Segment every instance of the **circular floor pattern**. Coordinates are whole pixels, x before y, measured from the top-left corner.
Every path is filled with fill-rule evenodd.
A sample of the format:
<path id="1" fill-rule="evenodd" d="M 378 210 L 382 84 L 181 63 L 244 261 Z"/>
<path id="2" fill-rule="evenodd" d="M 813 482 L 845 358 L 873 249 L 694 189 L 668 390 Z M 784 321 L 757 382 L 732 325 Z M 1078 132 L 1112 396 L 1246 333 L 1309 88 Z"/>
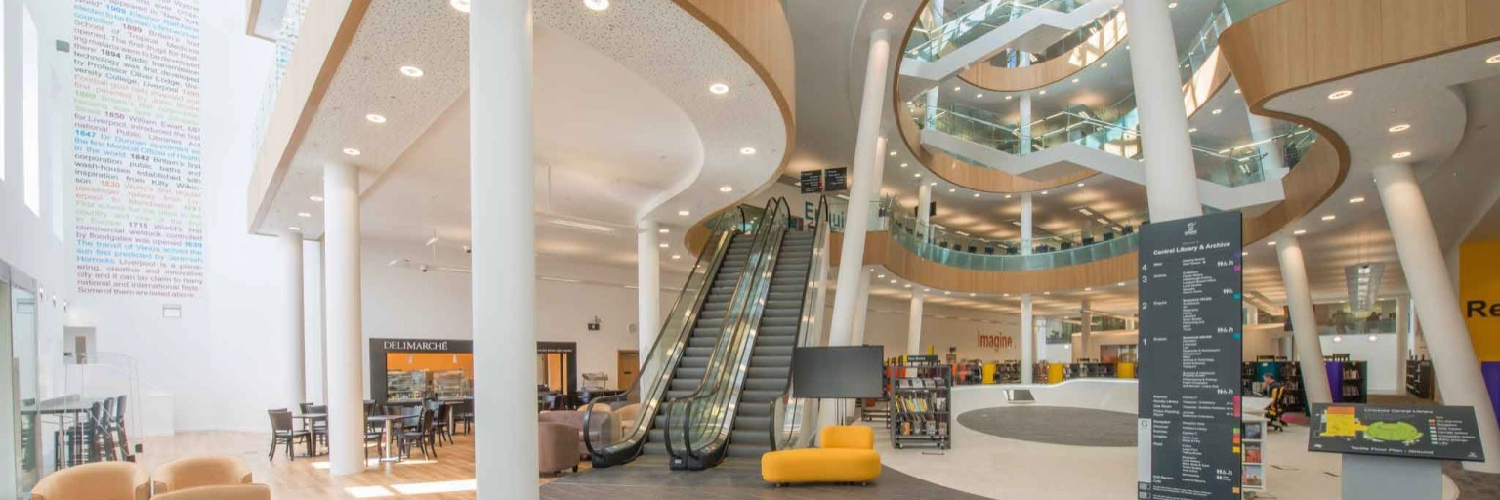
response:
<path id="1" fill-rule="evenodd" d="M 958 415 L 957 419 L 959 424 L 971 430 L 998 437 L 1053 444 L 1106 447 L 1135 447 L 1137 442 L 1136 429 L 1137 415 L 1130 413 L 1071 407 L 1029 405 L 987 408 L 969 411 Z"/>

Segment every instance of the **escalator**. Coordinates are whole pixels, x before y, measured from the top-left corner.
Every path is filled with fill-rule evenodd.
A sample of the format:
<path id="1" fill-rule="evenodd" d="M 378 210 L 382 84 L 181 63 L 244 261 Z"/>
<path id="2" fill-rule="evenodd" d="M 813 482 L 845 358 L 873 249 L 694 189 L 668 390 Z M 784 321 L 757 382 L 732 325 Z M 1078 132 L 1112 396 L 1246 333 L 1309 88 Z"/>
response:
<path id="1" fill-rule="evenodd" d="M 693 394 L 666 401 L 659 423 L 665 426 L 671 468 L 678 470 L 702 470 L 714 466 L 727 457 L 755 457 L 783 446 L 788 441 L 785 436 L 786 408 L 793 350 L 818 336 L 804 333 L 821 331 L 823 294 L 809 284 L 825 281 L 827 270 L 826 253 L 828 234 L 826 199 L 820 201 L 818 214 L 809 230 L 789 229 L 789 211 L 783 199 L 767 212 L 752 248 L 760 259 L 751 258 L 751 292 L 742 310 L 732 311 L 736 329 L 721 342 L 710 365 L 711 371 Z"/>
<path id="2" fill-rule="evenodd" d="M 602 468 L 628 463 L 644 453 L 665 455 L 662 431 L 658 428 L 656 414 L 665 399 L 690 394 L 696 390 L 720 338 L 733 330 L 729 327 L 729 306 L 748 286 L 744 271 L 751 257 L 750 250 L 760 221 L 746 216 L 744 210 L 731 210 L 707 224 L 714 230 L 688 277 L 679 298 L 667 316 L 650 353 L 646 355 L 637 381 L 624 394 L 593 400 L 585 410 L 583 427 L 594 431 L 582 433 L 593 467 Z"/>

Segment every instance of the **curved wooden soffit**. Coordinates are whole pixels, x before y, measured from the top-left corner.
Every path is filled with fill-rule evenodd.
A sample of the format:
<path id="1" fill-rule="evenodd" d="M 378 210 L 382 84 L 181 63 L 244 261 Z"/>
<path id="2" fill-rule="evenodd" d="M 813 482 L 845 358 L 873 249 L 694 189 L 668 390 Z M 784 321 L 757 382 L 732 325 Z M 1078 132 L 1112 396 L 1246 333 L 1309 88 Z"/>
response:
<path id="1" fill-rule="evenodd" d="M 772 178 L 784 171 L 796 144 L 795 139 L 796 82 L 795 55 L 791 30 L 781 2 L 760 0 L 672 0 L 680 7 L 717 34 L 757 73 L 776 102 L 785 124 L 786 137 L 781 160 Z M 735 201 L 693 225 L 684 233 L 685 242 L 690 252 L 696 255 L 709 235 L 704 224 L 726 210 L 738 206 L 739 200 Z"/>
<path id="2" fill-rule="evenodd" d="M 1500 3 L 1493 0 L 1425 0 L 1417 3 L 1388 0 L 1290 0 L 1232 24 L 1220 37 L 1220 49 L 1253 112 L 1307 125 L 1320 135 L 1320 139 L 1302 162 L 1282 179 L 1286 199 L 1262 214 L 1245 220 L 1244 237 L 1246 243 L 1262 239 L 1301 217 L 1328 198 L 1349 175 L 1350 155 L 1347 144 L 1330 128 L 1306 117 L 1265 109 L 1266 103 L 1278 96 L 1320 84 L 1493 41 L 1500 40 Z"/>

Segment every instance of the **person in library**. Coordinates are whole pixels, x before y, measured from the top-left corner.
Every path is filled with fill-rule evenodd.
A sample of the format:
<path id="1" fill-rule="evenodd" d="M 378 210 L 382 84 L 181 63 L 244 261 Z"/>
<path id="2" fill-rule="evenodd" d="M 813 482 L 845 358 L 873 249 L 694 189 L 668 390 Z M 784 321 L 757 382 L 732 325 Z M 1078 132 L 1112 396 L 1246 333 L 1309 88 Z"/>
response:
<path id="1" fill-rule="evenodd" d="M 0 21 L 0 427 L 0 499 L 575 499 L 759 498 L 1115 500 L 1461 500 L 1500 499 L 1500 277 L 1500 0 L 1 0 Z"/>

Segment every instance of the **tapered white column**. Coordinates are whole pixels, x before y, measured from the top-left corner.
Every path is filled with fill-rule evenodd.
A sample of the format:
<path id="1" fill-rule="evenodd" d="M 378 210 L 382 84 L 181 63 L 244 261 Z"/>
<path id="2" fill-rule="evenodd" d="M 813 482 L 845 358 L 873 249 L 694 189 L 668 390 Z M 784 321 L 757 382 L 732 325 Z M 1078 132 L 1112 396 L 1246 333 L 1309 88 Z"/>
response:
<path id="1" fill-rule="evenodd" d="M 1031 94 L 1029 93 L 1022 93 L 1020 97 L 1019 124 L 1018 130 L 1019 142 L 1018 154 L 1024 155 L 1031 153 L 1032 143 L 1031 127 L 1033 120 Z M 1024 57 L 1022 67 L 1026 65 Z"/>
<path id="2" fill-rule="evenodd" d="M 861 274 L 861 278 L 853 321 L 853 334 L 850 345 L 858 346 L 864 345 L 865 337 L 865 328 L 868 312 L 868 305 L 869 291 L 875 270 L 874 268 L 870 268 Z"/>
<path id="3" fill-rule="evenodd" d="M 848 216 L 840 259 L 836 289 L 841 292 L 853 290 L 857 293 L 839 293 L 835 295 L 835 302 L 830 325 L 830 346 L 849 345 L 853 337 L 853 317 L 858 295 L 857 290 L 863 268 L 862 264 L 873 196 L 880 189 L 885 145 L 885 138 L 879 136 L 890 54 L 889 34 L 884 28 L 871 33 L 856 139 L 854 161 L 856 189 L 851 190 Z"/>
<path id="4" fill-rule="evenodd" d="M 1091 310 L 1091 306 L 1090 301 L 1086 300 L 1082 302 L 1081 310 L 1080 348 L 1078 353 L 1075 353 L 1074 359 L 1089 358 L 1095 358 L 1094 361 L 1099 361 L 1098 356 L 1093 355 L 1093 350 L 1091 349 L 1092 321 L 1093 314 Z"/>
<path id="5" fill-rule="evenodd" d="M 1276 246 L 1283 284 L 1286 291 L 1286 299 L 1293 327 L 1293 339 L 1307 401 L 1315 403 L 1331 403 L 1331 393 L 1317 329 L 1304 256 L 1297 237 L 1289 231 L 1278 232 Z"/>
<path id="6" fill-rule="evenodd" d="M 1021 294 L 1020 332 L 1019 336 L 1021 341 L 1020 384 L 1030 384 L 1034 382 L 1033 367 L 1036 360 L 1034 342 L 1034 324 L 1032 308 L 1032 298 L 1030 294 Z"/>
<path id="7" fill-rule="evenodd" d="M 1163 222 L 1202 215 L 1193 157 L 1188 132 L 1187 114 L 1182 95 L 1178 53 L 1175 45 L 1172 20 L 1166 0 L 1124 0 L 1124 11 L 1130 23 L 1130 58 L 1146 161 L 1145 176 L 1150 220 L 1154 222 Z"/>
<path id="8" fill-rule="evenodd" d="M 476 466 L 478 499 L 535 500 L 540 496 L 535 477 L 538 464 L 538 429 L 533 382 L 536 373 L 534 217 L 533 105 L 533 24 L 531 0 L 473 1 L 469 22 L 471 196 L 471 220 L 474 245 L 472 268 L 473 329 L 476 400 Z"/>
<path id="9" fill-rule="evenodd" d="M 356 474 L 365 470 L 363 444 L 365 421 L 363 413 L 362 325 L 361 321 L 359 179 L 358 168 L 352 165 L 331 163 L 324 167 L 324 223 L 326 299 L 324 310 L 327 332 L 326 360 L 328 381 L 328 421 L 330 474 L 337 476 Z"/>
<path id="10" fill-rule="evenodd" d="M 1033 253 L 1033 211 L 1032 194 L 1028 192 L 1021 195 L 1020 237 L 1021 244 L 1020 255 L 1029 255 Z"/>
<path id="11" fill-rule="evenodd" d="M 931 205 L 932 187 L 930 183 L 925 183 L 919 186 L 919 198 L 917 206 L 917 228 L 922 242 L 926 242 L 931 241 L 934 232 L 931 226 Z"/>
<path id="12" fill-rule="evenodd" d="M 639 225 L 637 242 L 638 264 L 638 314 L 639 358 L 642 364 L 647 360 L 661 328 L 660 312 L 661 292 L 660 282 L 659 225 L 655 220 L 642 220 Z"/>
<path id="13" fill-rule="evenodd" d="M 906 353 L 913 355 L 923 354 L 922 350 L 921 333 L 923 317 L 923 311 L 925 294 L 920 287 L 914 286 L 911 290 Z"/>
<path id="14" fill-rule="evenodd" d="M 306 370 L 306 348 L 304 298 L 303 234 L 299 231 L 287 231 L 278 236 L 284 263 L 282 293 L 285 324 L 284 338 L 288 345 L 287 353 L 292 363 L 286 394 L 287 408 L 296 408 L 295 404 L 308 402 Z"/>
<path id="15" fill-rule="evenodd" d="M 1500 474 L 1500 429 L 1480 371 L 1480 364 L 1475 353 L 1456 293 L 1441 251 L 1423 194 L 1409 166 L 1401 163 L 1378 166 L 1373 173 L 1392 233 L 1402 271 L 1414 300 L 1416 312 L 1423 325 L 1428 350 L 1431 355 L 1436 381 L 1442 391 L 1444 404 L 1455 406 L 1473 406 L 1478 422 L 1486 462 L 1463 462 L 1464 469 Z"/>

